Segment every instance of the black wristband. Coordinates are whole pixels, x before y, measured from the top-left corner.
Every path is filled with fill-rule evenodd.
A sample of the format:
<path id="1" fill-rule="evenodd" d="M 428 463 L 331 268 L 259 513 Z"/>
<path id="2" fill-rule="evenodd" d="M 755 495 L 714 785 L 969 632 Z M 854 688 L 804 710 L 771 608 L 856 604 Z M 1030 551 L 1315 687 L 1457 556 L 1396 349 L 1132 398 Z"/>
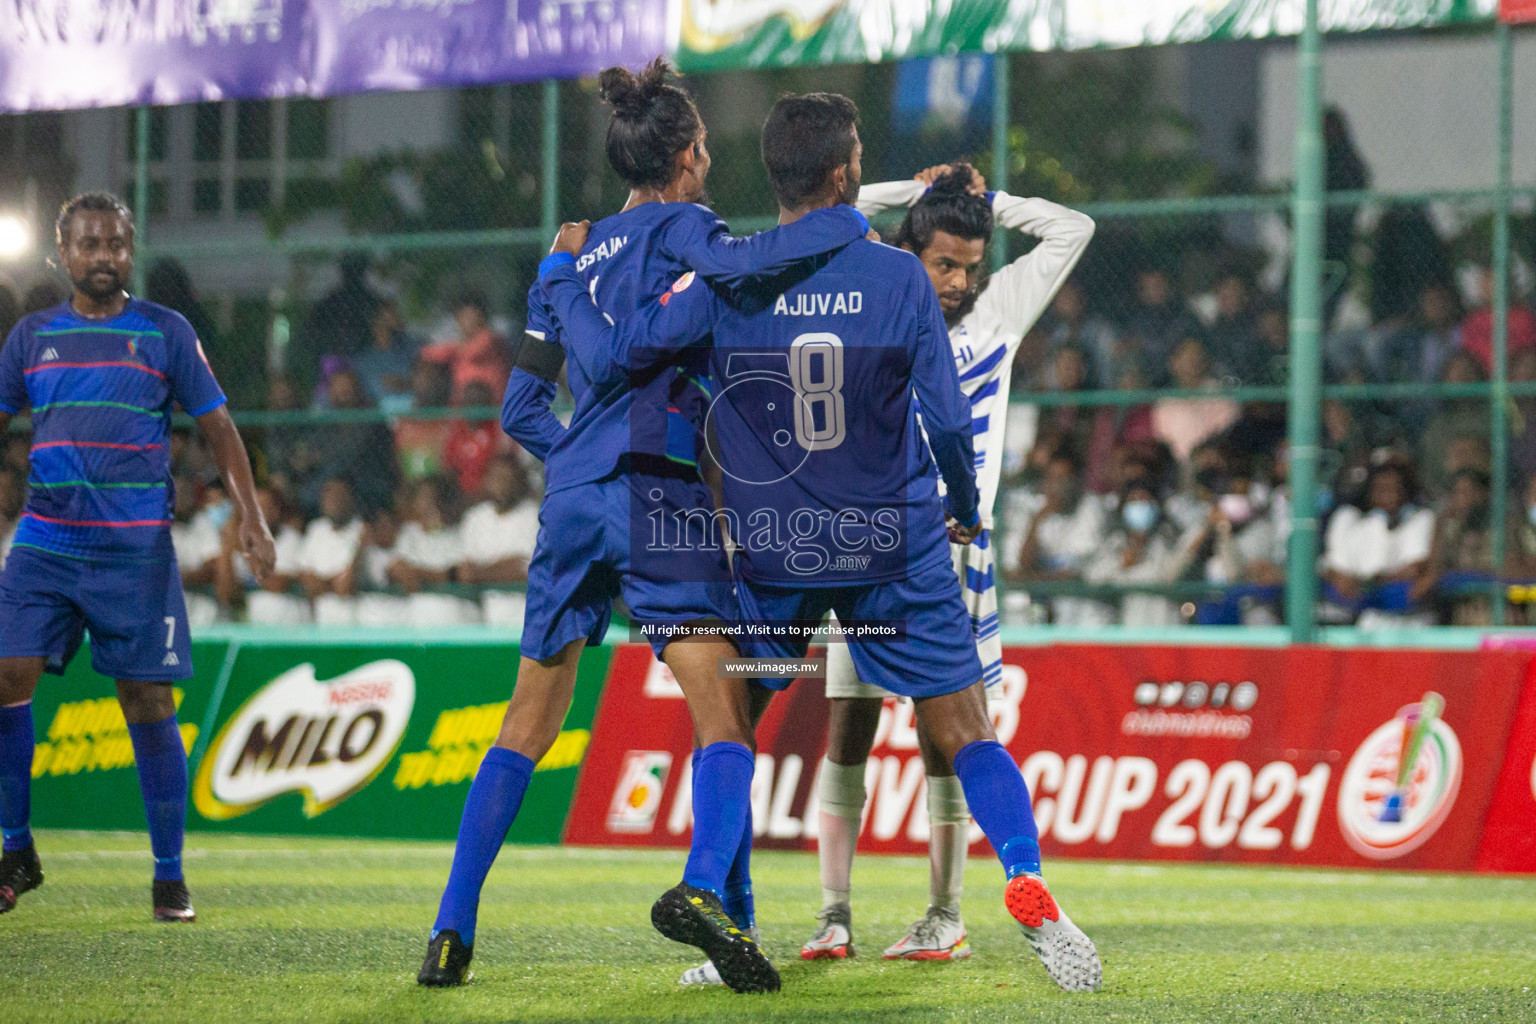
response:
<path id="1" fill-rule="evenodd" d="M 564 351 L 560 345 L 548 342 L 530 333 L 526 333 L 514 356 L 514 367 L 522 369 L 542 379 L 553 382 L 557 381 L 565 360 Z"/>

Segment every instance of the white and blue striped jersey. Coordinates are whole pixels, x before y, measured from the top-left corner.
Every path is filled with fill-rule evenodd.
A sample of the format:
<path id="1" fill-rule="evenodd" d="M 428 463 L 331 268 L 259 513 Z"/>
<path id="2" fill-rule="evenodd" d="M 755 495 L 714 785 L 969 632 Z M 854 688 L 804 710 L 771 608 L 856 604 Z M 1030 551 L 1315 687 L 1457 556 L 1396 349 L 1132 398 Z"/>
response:
<path id="1" fill-rule="evenodd" d="M 974 307 L 949 333 L 963 392 L 970 402 L 973 419 L 973 442 L 983 525 L 990 530 L 1000 480 L 1012 363 L 1022 339 L 1048 307 L 1084 252 L 1096 228 L 1089 216 L 1040 198 L 1021 198 L 1000 191 L 992 194 L 996 228 L 1019 230 L 1040 240 L 1033 250 L 988 277 Z M 925 194 L 926 186 L 914 180 L 865 185 L 860 191 L 857 208 L 871 218 L 884 211 L 911 206 Z"/>
<path id="2" fill-rule="evenodd" d="M 948 332 L 963 392 L 971 407 L 974 455 L 983 531 L 971 545 L 951 545 L 952 562 L 959 577 L 983 668 L 983 680 L 989 688 L 1001 680 L 1002 660 L 992 526 L 1001 473 L 1012 364 L 1022 339 L 1045 311 L 1091 241 L 1096 226 L 1089 216 L 1048 201 L 995 192 L 992 199 L 995 227 L 1019 230 L 1040 240 L 1034 249 L 989 277 L 972 310 Z M 863 186 L 857 206 L 868 217 L 915 204 L 926 193 L 926 185 L 910 180 Z M 858 680 L 844 645 L 829 646 L 827 697 L 885 696 L 884 691 Z"/>

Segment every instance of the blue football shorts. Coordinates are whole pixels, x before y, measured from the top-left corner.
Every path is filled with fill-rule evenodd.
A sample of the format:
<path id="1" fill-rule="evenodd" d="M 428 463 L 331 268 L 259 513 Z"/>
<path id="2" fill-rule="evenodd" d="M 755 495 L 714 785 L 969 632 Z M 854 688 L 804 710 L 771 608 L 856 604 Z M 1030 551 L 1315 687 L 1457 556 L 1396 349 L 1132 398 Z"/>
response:
<path id="1" fill-rule="evenodd" d="M 13 547 L 0 574 L 0 657 L 45 657 L 47 671 L 61 675 L 89 630 L 92 668 L 112 679 L 167 683 L 191 678 L 193 672 L 186 610 L 179 570 L 168 539 L 152 561 L 104 562 L 73 559 L 29 547 Z"/>
<path id="2" fill-rule="evenodd" d="M 729 567 L 720 540 L 704 524 L 713 517 L 713 495 L 697 478 L 629 472 L 547 494 L 541 506 L 535 550 L 529 566 L 527 600 L 521 644 L 522 655 L 537 661 L 552 657 L 570 642 L 584 637 L 590 645 L 601 641 L 608 627 L 613 599 L 622 598 L 636 627 L 642 629 L 658 658 L 678 627 L 709 619 L 732 625 L 739 617 Z M 678 530 L 687 526 L 686 541 Z"/>
<path id="3" fill-rule="evenodd" d="M 744 623 L 819 622 L 830 610 L 845 627 L 881 622 L 897 625 L 902 633 L 891 640 L 865 639 L 848 641 L 848 649 L 859 679 L 897 695 L 910 698 L 934 697 L 966 689 L 981 680 L 984 673 L 958 579 L 948 558 L 932 559 L 903 580 L 835 587 L 784 586 L 738 579 L 737 591 Z M 753 638 L 752 657 L 804 658 L 810 638 L 791 639 L 775 635 Z M 769 689 L 785 689 L 793 680 L 764 678 L 758 681 Z"/>

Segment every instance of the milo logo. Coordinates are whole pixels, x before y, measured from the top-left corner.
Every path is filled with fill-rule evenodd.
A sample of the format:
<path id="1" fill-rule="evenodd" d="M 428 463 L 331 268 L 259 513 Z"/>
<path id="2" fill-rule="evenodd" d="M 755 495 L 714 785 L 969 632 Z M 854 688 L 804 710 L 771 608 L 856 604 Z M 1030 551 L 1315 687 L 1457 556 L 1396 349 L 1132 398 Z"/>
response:
<path id="1" fill-rule="evenodd" d="M 1463 754 L 1456 734 L 1438 715 L 1438 707 L 1430 700 L 1402 707 L 1395 717 L 1372 732 L 1354 753 L 1342 777 L 1337 800 L 1338 817 L 1344 840 L 1359 854 L 1377 861 L 1402 857 L 1429 841 L 1448 816 L 1458 795 L 1463 773 Z M 1425 696 L 1438 702 L 1438 694 Z"/>
<path id="2" fill-rule="evenodd" d="M 313 664 L 301 664 L 277 677 L 252 696 L 221 729 L 201 762 L 193 792 L 195 807 L 208 819 L 223 820 L 246 814 L 286 792 L 302 792 L 304 817 L 317 817 L 365 787 L 385 766 L 402 740 L 414 705 L 415 681 L 411 669 L 398 660 L 379 660 L 360 667 L 327 682 L 317 681 Z"/>

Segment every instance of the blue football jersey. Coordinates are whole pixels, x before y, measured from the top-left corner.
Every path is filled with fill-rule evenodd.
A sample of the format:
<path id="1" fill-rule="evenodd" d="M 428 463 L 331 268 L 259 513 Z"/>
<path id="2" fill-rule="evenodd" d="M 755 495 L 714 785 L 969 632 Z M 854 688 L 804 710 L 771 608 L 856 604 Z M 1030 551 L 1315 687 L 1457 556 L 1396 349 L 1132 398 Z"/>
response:
<path id="1" fill-rule="evenodd" d="M 687 468 L 697 466 L 699 428 L 709 398 L 700 381 L 707 371 L 701 357 L 684 353 L 668 362 L 645 367 L 620 379 L 594 380 L 551 319 L 542 287 L 536 283 L 529 296 L 528 333 L 566 348 L 567 380 L 577 405 L 567 428 L 548 411 L 556 386 L 523 370 L 514 370 L 503 405 L 503 428 L 546 463 L 546 490 L 553 491 L 600 479 L 624 465 L 625 457 L 634 454 Z M 666 291 L 682 275 L 694 270 L 729 298 L 762 279 L 781 273 L 803 258 L 835 249 L 865 235 L 868 222 L 852 208 L 842 207 L 751 238 L 732 239 L 724 223 L 704 206 L 676 203 L 646 203 L 595 223 L 572 270 L 599 310 L 613 318 L 625 317 Z"/>
<path id="2" fill-rule="evenodd" d="M 807 264 L 797 281 L 761 312 L 743 313 L 689 277 L 633 316 L 609 326 L 580 289 L 580 280 L 569 267 L 552 269 L 544 279 L 553 314 L 566 334 L 577 339 L 574 357 L 615 378 L 667 360 L 712 337 L 707 435 L 724 472 L 724 492 L 741 572 L 753 581 L 827 587 L 898 579 L 951 556 L 937 479 L 942 472 L 950 511 L 964 523 L 976 522 L 977 504 L 969 405 L 961 390 L 941 310 L 925 271 L 915 255 L 862 239 Z M 690 537 L 675 530 L 669 543 L 690 542 Z"/>
<path id="3" fill-rule="evenodd" d="M 168 449 L 173 403 L 198 417 L 226 402 L 192 328 L 180 313 L 134 298 L 117 317 L 101 320 L 82 317 L 67 303 L 26 317 L 11 332 L 0 355 L 0 409 L 15 415 L 29 407 L 33 424 L 28 500 L 13 543 L 69 557 L 95 560 L 142 559 L 165 550 L 172 518 L 173 499 Z"/>

